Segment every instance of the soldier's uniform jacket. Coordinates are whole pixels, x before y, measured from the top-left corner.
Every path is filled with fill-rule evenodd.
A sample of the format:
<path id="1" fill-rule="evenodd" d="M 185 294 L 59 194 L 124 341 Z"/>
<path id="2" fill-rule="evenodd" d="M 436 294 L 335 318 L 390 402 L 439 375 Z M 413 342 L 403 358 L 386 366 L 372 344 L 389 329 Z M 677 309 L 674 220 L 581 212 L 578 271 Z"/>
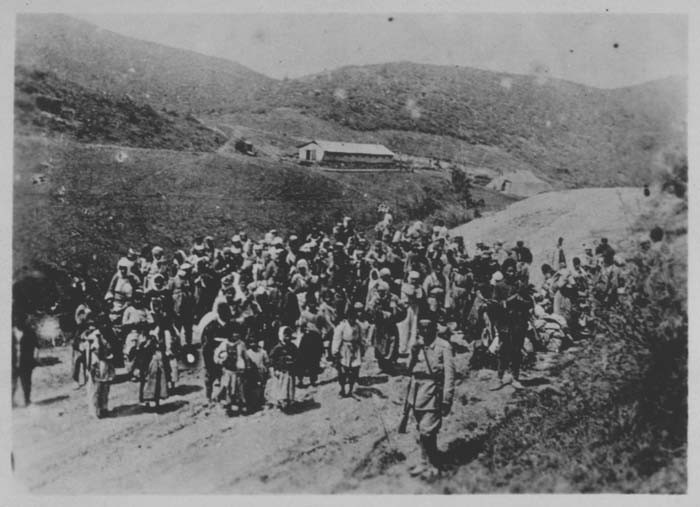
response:
<path id="1" fill-rule="evenodd" d="M 425 345 L 423 337 L 419 336 L 411 351 L 410 365 L 414 365 L 412 369 L 413 383 L 410 400 L 413 409 L 417 411 L 440 411 L 443 404 L 448 405 L 452 404 L 454 393 L 455 373 L 454 358 L 451 344 L 447 341 L 438 337 L 429 345 Z"/>

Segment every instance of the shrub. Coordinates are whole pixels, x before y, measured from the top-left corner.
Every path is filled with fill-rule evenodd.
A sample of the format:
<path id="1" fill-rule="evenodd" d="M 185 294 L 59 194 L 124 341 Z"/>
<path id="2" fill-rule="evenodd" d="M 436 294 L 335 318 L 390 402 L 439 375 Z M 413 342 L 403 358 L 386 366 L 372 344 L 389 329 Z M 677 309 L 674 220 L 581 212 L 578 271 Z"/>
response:
<path id="1" fill-rule="evenodd" d="M 663 191 L 671 192 L 680 198 L 685 197 L 687 191 L 688 173 L 687 155 L 670 152 L 664 154 L 664 164 L 667 169 L 661 172 L 660 183 Z"/>
<path id="2" fill-rule="evenodd" d="M 527 390 L 519 392 L 518 409 L 508 411 L 505 419 L 488 432 L 480 457 L 443 483 L 453 491 L 488 492 L 508 490 L 514 492 L 633 492 L 684 493 L 687 487 L 687 316 L 683 310 L 685 294 L 677 288 L 685 274 L 675 269 L 674 259 L 659 249 L 635 254 L 625 271 L 627 292 L 613 308 L 598 308 L 596 321 L 602 332 L 595 339 L 582 343 L 575 357 L 562 357 L 560 365 L 550 372 L 557 377 L 558 391 Z"/>

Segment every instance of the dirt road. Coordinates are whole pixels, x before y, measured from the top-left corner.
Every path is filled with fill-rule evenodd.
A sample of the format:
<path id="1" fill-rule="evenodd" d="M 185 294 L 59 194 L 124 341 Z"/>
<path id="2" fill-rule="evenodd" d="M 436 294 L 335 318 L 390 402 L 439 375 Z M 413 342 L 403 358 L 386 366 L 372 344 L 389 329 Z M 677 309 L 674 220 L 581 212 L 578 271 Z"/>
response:
<path id="1" fill-rule="evenodd" d="M 419 457 L 413 427 L 406 436 L 396 433 L 407 377 L 380 374 L 369 350 L 362 369 L 360 386 L 354 399 L 339 399 L 334 370 L 327 368 L 318 387 L 298 390 L 299 412 L 287 416 L 271 409 L 251 416 L 228 418 L 220 409 L 206 407 L 201 370 L 186 371 L 175 394 L 163 404 L 161 414 L 146 413 L 137 403 L 137 385 L 127 382 L 113 386 L 110 400 L 113 416 L 99 421 L 89 416 L 84 388 L 76 391 L 69 377 L 70 355 L 68 348 L 43 349 L 44 365 L 35 371 L 34 407 L 13 409 L 13 450 L 18 488 L 43 493 L 258 493 L 287 492 L 312 493 L 360 492 L 365 493 L 439 493 L 435 486 L 409 476 L 406 470 Z M 535 197 L 518 203 L 503 212 L 468 224 L 459 230 L 470 238 L 502 237 L 515 240 L 514 233 L 529 240 L 537 264 L 558 235 L 565 236 L 567 244 L 601 234 L 620 237 L 636 215 L 646 209 L 639 189 L 595 189 Z M 468 352 L 457 354 L 458 381 L 453 412 L 446 420 L 438 443 L 453 468 L 469 462 L 478 454 L 482 437 L 500 420 L 514 399 L 512 386 L 493 392 L 494 371 L 468 371 Z M 523 384 L 529 389 L 545 390 L 557 386 L 547 370 L 557 362 L 573 360 L 574 350 L 558 355 L 540 354 L 534 369 L 525 372 Z"/>
<path id="2" fill-rule="evenodd" d="M 67 347 L 41 350 L 45 365 L 35 370 L 35 406 L 13 410 L 13 449 L 18 489 L 46 493 L 233 493 L 286 492 L 326 493 L 345 492 L 431 492 L 431 485 L 408 476 L 407 469 L 418 457 L 413 428 L 405 436 L 396 433 L 407 377 L 380 374 L 369 350 L 355 399 L 339 399 L 334 370 L 327 368 L 318 387 L 298 390 L 299 411 L 289 416 L 271 409 L 249 416 L 229 418 L 219 409 L 206 407 L 200 370 L 186 371 L 175 394 L 163 404 L 161 414 L 148 413 L 137 404 L 137 385 L 127 382 L 113 386 L 110 398 L 111 417 L 99 421 L 88 415 L 85 387 L 75 391 L 69 376 L 70 352 Z M 454 467 L 471 459 L 477 449 L 478 437 L 501 417 L 513 395 L 511 386 L 491 393 L 495 373 L 488 371 L 467 373 L 468 354 L 458 354 L 458 384 L 453 413 L 446 421 L 439 444 Z M 540 386 L 549 382 L 545 372 L 532 370 L 526 383 Z M 541 355 L 537 368 L 546 368 L 553 358 Z"/>

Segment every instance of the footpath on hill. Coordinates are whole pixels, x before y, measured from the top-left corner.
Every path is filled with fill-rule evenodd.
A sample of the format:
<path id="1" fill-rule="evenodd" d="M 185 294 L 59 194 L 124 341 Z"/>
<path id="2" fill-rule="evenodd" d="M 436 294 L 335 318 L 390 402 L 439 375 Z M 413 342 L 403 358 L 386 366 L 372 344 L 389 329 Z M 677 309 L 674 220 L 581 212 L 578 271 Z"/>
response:
<path id="1" fill-rule="evenodd" d="M 99 421 L 89 416 L 85 389 L 75 390 L 69 376 L 70 348 L 42 349 L 44 366 L 35 370 L 34 407 L 13 409 L 13 455 L 18 489 L 44 493 L 265 493 L 284 492 L 313 493 L 439 493 L 445 478 L 433 484 L 409 476 L 407 468 L 419 458 L 413 426 L 405 436 L 397 433 L 408 378 L 402 375 L 391 376 L 378 371 L 371 348 L 367 353 L 354 399 L 339 399 L 334 369 L 327 367 L 317 387 L 297 390 L 299 409 L 289 416 L 270 409 L 250 416 L 227 418 L 218 407 L 210 408 L 205 402 L 201 369 L 184 372 L 174 395 L 163 403 L 160 414 L 146 412 L 138 403 L 138 385 L 126 382 L 113 386 L 110 398 L 111 417 Z M 500 238 L 509 242 L 524 238 L 533 250 L 536 265 L 559 235 L 573 241 L 589 241 L 603 233 L 619 239 L 645 206 L 640 189 L 586 189 L 538 196 L 518 203 L 506 210 L 454 230 L 472 241 Z M 492 392 L 496 373 L 490 370 L 469 371 L 469 353 L 457 353 L 457 384 L 453 411 L 445 421 L 438 442 L 448 466 L 447 474 L 474 460 L 490 430 L 501 421 L 517 401 L 511 386 Z M 559 391 L 557 371 L 575 358 L 576 348 L 560 353 L 539 353 L 535 365 L 523 373 L 526 390 Z"/>

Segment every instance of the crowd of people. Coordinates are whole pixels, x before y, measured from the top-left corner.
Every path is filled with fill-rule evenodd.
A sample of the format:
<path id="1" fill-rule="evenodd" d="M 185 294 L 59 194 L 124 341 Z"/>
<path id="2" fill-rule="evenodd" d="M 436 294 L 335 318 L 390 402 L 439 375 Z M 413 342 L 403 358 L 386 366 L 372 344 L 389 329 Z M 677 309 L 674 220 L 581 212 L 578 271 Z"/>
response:
<path id="1" fill-rule="evenodd" d="M 503 242 L 467 244 L 461 236 L 452 236 L 439 220 L 431 228 L 420 222 L 396 228 L 390 211 L 385 210 L 373 233 L 359 232 L 349 216 L 330 231 L 314 230 L 303 236 L 272 230 L 256 241 L 241 230 L 224 245 L 217 245 L 212 237 L 196 237 L 189 251 L 178 250 L 169 255 L 159 245 L 125 252 L 105 293 L 105 316 L 85 302 L 76 308 L 73 377 L 77 383 L 89 383 L 90 407 L 98 418 L 108 414 L 109 390 L 119 367 L 139 386 L 139 401 L 154 408 L 176 388 L 179 368 L 202 359 L 205 394 L 209 403 L 221 405 L 228 415 L 247 414 L 272 406 L 286 412 L 294 407 L 296 388 L 316 384 L 324 367 L 336 368 L 340 397 L 352 397 L 367 350 L 372 349 L 380 369 L 392 373 L 403 358 L 413 380 L 407 401 L 419 427 L 424 460 L 414 473 L 432 473 L 441 418 L 450 412 L 454 387 L 453 337 L 495 358 L 498 374 L 497 390 L 507 383 L 522 389 L 519 377 L 523 348 L 540 346 L 553 327 L 568 339 L 585 333 L 590 312 L 587 302 L 592 295 L 603 304 L 614 304 L 620 289 L 622 260 L 604 238 L 569 261 L 562 237 L 541 269 L 544 281 L 537 289 L 530 283 L 533 255 L 522 240 L 506 249 Z"/>

